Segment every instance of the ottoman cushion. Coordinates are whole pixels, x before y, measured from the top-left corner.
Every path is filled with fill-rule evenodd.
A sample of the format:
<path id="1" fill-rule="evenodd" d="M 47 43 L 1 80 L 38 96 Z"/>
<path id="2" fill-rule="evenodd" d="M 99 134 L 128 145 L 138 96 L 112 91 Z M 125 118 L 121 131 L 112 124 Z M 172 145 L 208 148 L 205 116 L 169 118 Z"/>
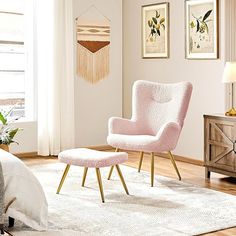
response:
<path id="1" fill-rule="evenodd" d="M 98 151 L 85 148 L 76 148 L 78 149 L 73 149 L 62 151 L 64 152 L 59 153 L 58 157 L 59 161 L 70 165 L 74 165 L 86 167 L 95 167 L 93 168 L 107 167 L 115 165 L 120 164 L 128 160 L 128 154 L 125 152 L 112 152 Z"/>

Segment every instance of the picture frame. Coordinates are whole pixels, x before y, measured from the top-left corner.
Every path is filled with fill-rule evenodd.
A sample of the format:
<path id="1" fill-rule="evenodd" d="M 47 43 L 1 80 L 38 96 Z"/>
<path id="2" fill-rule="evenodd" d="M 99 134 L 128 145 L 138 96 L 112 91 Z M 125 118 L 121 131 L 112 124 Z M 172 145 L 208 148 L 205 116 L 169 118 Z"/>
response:
<path id="1" fill-rule="evenodd" d="M 142 58 L 169 58 L 169 2 L 164 2 L 160 3 L 142 6 Z"/>
<path id="2" fill-rule="evenodd" d="M 219 13 L 219 0 L 185 0 L 185 49 L 186 59 L 219 59 L 219 33 L 218 29 Z"/>

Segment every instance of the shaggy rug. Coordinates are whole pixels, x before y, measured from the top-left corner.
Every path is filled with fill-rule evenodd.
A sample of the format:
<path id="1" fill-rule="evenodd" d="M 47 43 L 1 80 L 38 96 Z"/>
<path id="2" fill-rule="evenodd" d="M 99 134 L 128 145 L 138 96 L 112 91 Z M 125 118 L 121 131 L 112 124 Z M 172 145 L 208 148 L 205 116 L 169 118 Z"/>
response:
<path id="1" fill-rule="evenodd" d="M 36 175 L 43 186 L 49 203 L 49 230 L 46 232 L 37 232 L 18 223 L 14 229 L 13 233 L 17 236 L 68 236 L 91 235 L 121 236 L 126 235 L 144 235 L 183 236 L 196 235 L 209 232 L 236 226 L 236 197 L 234 196 L 188 184 L 177 180 L 155 175 L 155 185 L 152 189 L 150 186 L 150 174 L 145 172 L 138 173 L 136 169 L 124 166 L 120 166 L 128 187 L 130 195 L 126 195 L 116 172 L 113 173 L 112 180 L 106 180 L 109 169 L 107 168 L 101 169 L 106 203 L 101 203 L 99 190 L 94 169 L 89 169 L 88 172 L 85 187 L 81 187 L 81 181 L 83 172 L 83 168 L 77 167 L 71 167 L 63 186 L 60 195 L 55 194 L 56 190 L 64 169 L 65 165 L 59 163 L 39 166 L 32 168 L 33 173 Z"/>

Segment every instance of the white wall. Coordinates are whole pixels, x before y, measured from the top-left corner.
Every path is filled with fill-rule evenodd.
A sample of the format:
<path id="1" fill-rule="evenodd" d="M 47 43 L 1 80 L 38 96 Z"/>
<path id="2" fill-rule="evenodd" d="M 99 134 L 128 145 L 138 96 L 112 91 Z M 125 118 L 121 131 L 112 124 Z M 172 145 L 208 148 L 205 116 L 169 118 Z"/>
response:
<path id="1" fill-rule="evenodd" d="M 236 1 L 234 0 L 225 0 L 225 13 L 226 11 L 225 18 L 225 43 L 226 47 L 225 49 L 226 61 L 236 61 L 236 33 L 235 29 L 236 25 Z M 226 98 L 226 102 L 225 104 L 226 110 L 229 110 L 232 106 L 231 96 L 232 90 L 231 84 L 226 84 L 226 94 L 225 92 Z M 236 86 L 234 86 L 234 98 L 233 105 L 235 108 L 236 104 L 236 95 L 235 97 L 236 91 Z"/>
<path id="2" fill-rule="evenodd" d="M 102 145 L 106 144 L 107 129 L 109 116 L 121 116 L 122 112 L 122 0 L 74 0 L 74 19 L 86 11 L 89 7 L 93 5 L 105 16 L 110 19 L 111 33 L 110 58 L 110 76 L 94 85 L 87 82 L 81 78 L 76 78 L 75 84 L 75 96 L 76 116 L 75 120 L 76 124 L 76 146 Z"/>
<path id="3" fill-rule="evenodd" d="M 184 5 L 185 1 L 173 0 L 169 0 L 170 4 L 170 59 L 142 59 L 141 54 L 141 6 L 164 1 L 160 0 L 124 0 L 123 3 L 123 84 L 123 109 L 125 117 L 130 117 L 131 113 L 131 90 L 133 82 L 140 79 L 161 82 L 170 82 L 172 83 L 185 80 L 190 81 L 193 85 L 193 92 L 187 117 L 177 148 L 174 153 L 180 155 L 197 159 L 203 159 L 203 114 L 216 113 L 224 113 L 224 86 L 221 82 L 221 78 L 224 66 L 224 5 L 224 1 L 220 1 L 220 36 L 220 59 L 216 60 L 189 60 L 185 59 L 185 33 L 184 28 L 185 20 Z"/>
<path id="4" fill-rule="evenodd" d="M 18 142 L 20 144 L 18 145 L 13 142 L 10 146 L 10 152 L 19 154 L 20 153 L 24 153 L 37 152 L 37 122 L 35 121 L 19 121 L 14 124 L 14 127 L 17 127 L 23 129 L 17 133 L 14 140 Z"/>

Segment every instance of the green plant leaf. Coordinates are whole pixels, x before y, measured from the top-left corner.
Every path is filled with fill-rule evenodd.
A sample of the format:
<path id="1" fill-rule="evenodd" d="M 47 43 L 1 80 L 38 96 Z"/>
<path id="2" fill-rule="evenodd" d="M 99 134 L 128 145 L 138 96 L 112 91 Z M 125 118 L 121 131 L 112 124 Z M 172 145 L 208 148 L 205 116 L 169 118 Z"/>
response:
<path id="1" fill-rule="evenodd" d="M 163 27 L 164 31 L 165 29 L 165 25 L 163 24 L 160 25 Z"/>
<path id="2" fill-rule="evenodd" d="M 11 130 L 9 133 L 9 137 L 11 140 L 12 142 L 12 140 L 16 134 L 18 132 L 19 128 L 18 128 Z"/>
<path id="3" fill-rule="evenodd" d="M 157 30 L 157 33 L 160 37 L 160 30 Z"/>
<path id="4" fill-rule="evenodd" d="M 200 29 L 200 24 L 198 20 L 197 21 L 197 28 L 196 32 L 198 32 Z"/>
<path id="5" fill-rule="evenodd" d="M 7 124 L 7 120 L 2 113 L 1 111 L 0 114 L 0 120 L 4 126 L 5 125 Z"/>
<path id="6" fill-rule="evenodd" d="M 153 22 L 156 24 L 157 24 L 157 19 L 154 17 L 152 17 Z"/>
<path id="7" fill-rule="evenodd" d="M 9 144 L 8 145 L 12 143 L 17 143 L 15 144 L 19 145 L 19 143 L 13 140 L 9 141 Z"/>
<path id="8" fill-rule="evenodd" d="M 210 10 L 204 15 L 203 20 L 204 21 L 208 18 L 213 10 Z"/>
<path id="9" fill-rule="evenodd" d="M 163 18 L 160 19 L 160 24 L 162 24 L 165 20 L 164 16 Z"/>
<path id="10" fill-rule="evenodd" d="M 153 23 L 153 21 L 152 20 L 148 20 L 148 24 L 150 28 L 152 27 Z"/>
<path id="11" fill-rule="evenodd" d="M 193 21 L 190 23 L 190 27 L 193 28 L 195 27 L 195 25 Z"/>
<path id="12" fill-rule="evenodd" d="M 159 11 L 156 11 L 156 18 L 159 18 L 160 16 L 161 15 L 157 12 Z"/>

